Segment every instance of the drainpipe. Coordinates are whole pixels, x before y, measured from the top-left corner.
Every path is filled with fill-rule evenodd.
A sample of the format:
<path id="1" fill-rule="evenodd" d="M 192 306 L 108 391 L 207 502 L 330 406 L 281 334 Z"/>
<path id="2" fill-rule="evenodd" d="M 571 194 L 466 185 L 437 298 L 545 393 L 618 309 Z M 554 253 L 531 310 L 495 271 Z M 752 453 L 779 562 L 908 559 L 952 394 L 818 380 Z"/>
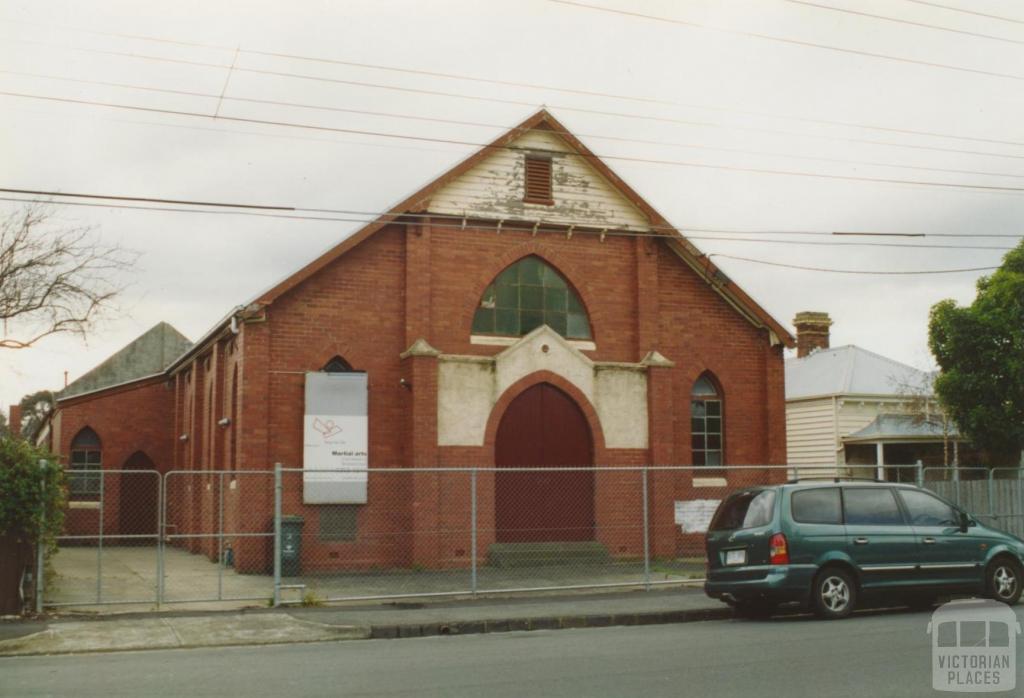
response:
<path id="1" fill-rule="evenodd" d="M 238 335 L 240 330 L 239 325 L 239 315 L 246 310 L 247 306 L 243 305 L 238 305 L 233 310 L 230 317 L 230 330 L 233 335 Z"/>

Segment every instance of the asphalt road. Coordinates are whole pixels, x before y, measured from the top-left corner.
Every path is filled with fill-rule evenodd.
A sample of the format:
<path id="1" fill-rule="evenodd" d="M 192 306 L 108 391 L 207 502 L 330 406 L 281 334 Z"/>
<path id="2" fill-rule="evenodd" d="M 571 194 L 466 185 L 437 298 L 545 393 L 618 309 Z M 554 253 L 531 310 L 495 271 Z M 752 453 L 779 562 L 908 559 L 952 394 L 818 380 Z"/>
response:
<path id="1" fill-rule="evenodd" d="M 547 631 L 393 640 L 378 640 L 203 650 L 182 650 L 0 659 L 0 695 L 5 696 L 300 696 L 589 696 L 787 696 L 934 696 L 931 686 L 931 648 L 926 629 L 930 613 L 868 612 L 840 622 L 821 622 L 800 616 L 764 621 L 712 621 L 674 625 Z M 1024 636 L 1018 646 L 1018 694 L 1024 691 Z M 1024 606 L 1016 607 L 1017 616 L 1024 621 Z"/>

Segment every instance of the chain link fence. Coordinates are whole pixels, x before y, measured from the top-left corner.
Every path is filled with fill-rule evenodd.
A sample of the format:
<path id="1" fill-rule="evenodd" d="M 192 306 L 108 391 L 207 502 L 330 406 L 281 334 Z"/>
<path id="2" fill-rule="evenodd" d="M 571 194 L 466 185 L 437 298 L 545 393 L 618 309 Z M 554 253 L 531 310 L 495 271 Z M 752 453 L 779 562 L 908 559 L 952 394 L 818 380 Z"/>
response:
<path id="1" fill-rule="evenodd" d="M 271 574 L 274 539 L 273 490 L 274 472 L 265 470 L 182 470 L 165 473 L 161 524 L 163 532 L 160 546 L 161 572 L 160 603 L 268 601 L 272 593 L 266 583 L 266 576 Z"/>
<path id="2" fill-rule="evenodd" d="M 946 498 L 977 517 L 985 524 L 1005 531 L 1020 538 L 1024 538 L 1024 481 L 1021 468 L 960 468 L 953 470 L 945 468 L 924 468 L 922 474 L 923 486 Z"/>
<path id="3" fill-rule="evenodd" d="M 121 604 L 153 604 L 157 601 L 160 559 L 158 552 L 160 505 L 163 483 L 159 473 L 152 470 L 107 470 L 75 469 L 68 471 L 68 505 L 63 533 L 56 538 L 60 556 L 45 565 L 40 565 L 40 571 L 48 574 L 45 604 L 52 607 Z"/>
<path id="4" fill-rule="evenodd" d="M 256 603 L 313 605 L 326 602 L 582 589 L 638 588 L 701 583 L 705 572 L 704 534 L 720 500 L 737 489 L 795 479 L 861 478 L 920 484 L 979 517 L 985 523 L 1024 537 L 1024 481 L 1020 469 L 820 466 L 641 466 L 545 467 L 374 468 L 363 470 L 318 472 L 307 469 L 227 470 L 69 470 L 70 501 L 59 553 L 47 566 L 45 606 L 86 608 L 111 604 L 221 604 L 228 609 Z M 313 478 L 366 482 L 366 503 L 306 504 L 305 482 Z"/>

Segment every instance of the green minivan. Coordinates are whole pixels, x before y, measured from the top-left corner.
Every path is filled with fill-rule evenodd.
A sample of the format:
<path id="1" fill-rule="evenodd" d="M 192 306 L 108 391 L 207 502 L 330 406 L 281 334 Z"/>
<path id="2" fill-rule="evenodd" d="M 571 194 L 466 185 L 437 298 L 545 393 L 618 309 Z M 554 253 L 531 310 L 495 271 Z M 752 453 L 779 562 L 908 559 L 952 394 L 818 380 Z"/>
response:
<path id="1" fill-rule="evenodd" d="M 1024 583 L 1024 540 L 984 525 L 954 505 L 931 492 L 910 485 L 870 481 L 816 480 L 750 487 L 733 493 L 719 504 L 706 537 L 707 567 L 705 593 L 732 605 L 741 616 L 769 616 L 780 603 L 799 602 L 823 618 L 836 619 L 848 616 L 862 597 L 877 594 L 896 595 L 902 603 L 923 609 L 934 605 L 939 595 L 960 593 L 981 594 L 1011 605 L 1019 600 Z"/>

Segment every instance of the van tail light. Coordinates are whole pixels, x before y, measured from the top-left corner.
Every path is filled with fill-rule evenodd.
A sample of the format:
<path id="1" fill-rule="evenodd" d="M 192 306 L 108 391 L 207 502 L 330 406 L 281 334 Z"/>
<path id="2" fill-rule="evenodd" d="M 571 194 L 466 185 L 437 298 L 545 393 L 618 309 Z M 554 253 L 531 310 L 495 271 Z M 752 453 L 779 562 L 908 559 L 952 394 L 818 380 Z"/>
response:
<path id="1" fill-rule="evenodd" d="M 785 535 L 781 533 L 775 533 L 770 540 L 770 564 L 776 565 L 789 564 L 790 560 L 787 541 Z"/>

